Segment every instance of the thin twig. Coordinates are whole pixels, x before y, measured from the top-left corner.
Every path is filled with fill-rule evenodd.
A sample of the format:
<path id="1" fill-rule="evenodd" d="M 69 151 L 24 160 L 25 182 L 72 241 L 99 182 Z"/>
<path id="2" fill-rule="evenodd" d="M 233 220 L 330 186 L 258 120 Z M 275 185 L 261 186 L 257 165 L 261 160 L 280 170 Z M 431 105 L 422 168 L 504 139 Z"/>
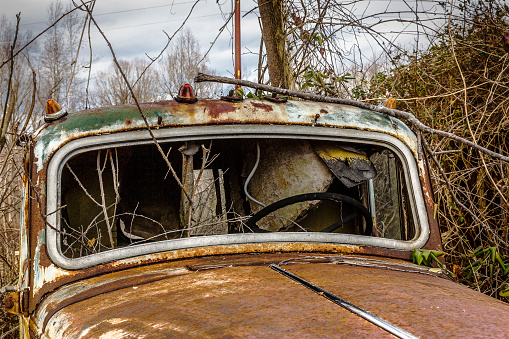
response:
<path id="1" fill-rule="evenodd" d="M 147 130 L 158 150 L 161 155 L 171 171 L 174 178 L 181 189 L 188 199 L 190 199 L 190 195 L 185 189 L 182 183 L 170 162 L 166 156 L 159 143 L 155 137 L 150 126 L 146 117 L 142 110 L 140 105 L 131 85 L 128 80 L 119 63 L 116 57 L 116 55 L 111 44 L 93 16 L 91 11 L 86 5 L 85 7 L 90 16 L 90 18 L 96 27 L 107 44 L 109 48 L 113 58 L 113 60 L 129 90 L 137 108 L 143 120 Z"/>
<path id="2" fill-rule="evenodd" d="M 83 2 L 82 0 L 82 5 L 75 8 L 65 13 L 58 19 L 48 27 L 32 39 L 13 55 L 8 59 L 4 61 L 0 64 L 0 68 L 1 68 L 10 61 L 14 58 L 22 51 L 30 45 L 35 41 L 41 36 L 54 26 L 61 20 L 66 16 L 75 11 L 76 10 L 81 9 L 81 7 L 86 6 L 85 4 L 89 3 L 92 1 L 87 1 Z"/>
<path id="3" fill-rule="evenodd" d="M 432 159 L 440 173 L 456 205 L 461 207 L 465 211 L 478 223 L 483 227 L 488 234 L 492 234 L 492 236 L 499 240 L 503 242 L 503 240 L 496 234 L 482 221 L 477 217 L 478 216 L 462 203 L 460 202 L 455 193 L 455 191 L 452 187 L 450 182 L 439 162 L 434 155 L 429 145 L 423 137 L 423 144 L 425 149 L 428 154 Z"/>

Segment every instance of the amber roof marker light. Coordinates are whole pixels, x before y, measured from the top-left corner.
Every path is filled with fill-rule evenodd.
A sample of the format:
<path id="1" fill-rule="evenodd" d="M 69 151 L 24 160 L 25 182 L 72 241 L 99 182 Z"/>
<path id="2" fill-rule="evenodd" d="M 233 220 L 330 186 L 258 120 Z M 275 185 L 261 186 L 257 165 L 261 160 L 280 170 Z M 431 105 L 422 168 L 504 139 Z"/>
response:
<path id="1" fill-rule="evenodd" d="M 388 98 L 381 104 L 385 107 L 392 109 L 396 109 L 396 100 L 393 98 Z"/>
<path id="2" fill-rule="evenodd" d="M 190 84 L 185 84 L 180 88 L 179 93 L 179 95 L 178 95 L 174 98 L 176 102 L 183 103 L 194 103 L 198 101 L 199 100 L 195 97 L 194 92 Z"/>
<path id="3" fill-rule="evenodd" d="M 46 107 L 46 111 L 44 115 L 44 118 L 45 122 L 51 122 L 59 119 L 63 117 L 68 114 L 68 112 L 60 107 L 56 101 L 50 99 L 50 100 L 47 101 Z"/>

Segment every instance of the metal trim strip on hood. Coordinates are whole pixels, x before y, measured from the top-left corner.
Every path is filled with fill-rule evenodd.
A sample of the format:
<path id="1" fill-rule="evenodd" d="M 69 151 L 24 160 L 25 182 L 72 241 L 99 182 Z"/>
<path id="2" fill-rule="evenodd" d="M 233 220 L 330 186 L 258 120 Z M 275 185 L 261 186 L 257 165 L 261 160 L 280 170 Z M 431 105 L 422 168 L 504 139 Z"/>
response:
<path id="1" fill-rule="evenodd" d="M 418 337 L 383 319 L 338 296 L 335 295 L 304 279 L 285 270 L 274 264 L 270 264 L 269 268 L 297 282 L 320 295 L 358 316 L 362 318 L 399 338 L 406 339 L 418 339 Z"/>

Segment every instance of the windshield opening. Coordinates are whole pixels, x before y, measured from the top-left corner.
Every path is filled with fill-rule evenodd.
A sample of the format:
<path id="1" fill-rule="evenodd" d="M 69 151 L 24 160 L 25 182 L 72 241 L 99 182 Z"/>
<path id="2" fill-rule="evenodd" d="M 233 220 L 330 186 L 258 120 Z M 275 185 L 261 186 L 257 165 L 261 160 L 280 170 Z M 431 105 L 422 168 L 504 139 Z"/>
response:
<path id="1" fill-rule="evenodd" d="M 160 144 L 171 165 L 171 170 L 154 144 L 119 147 L 85 152 L 73 157 L 63 166 L 60 189 L 60 248 L 64 256 L 74 258 L 134 245 L 185 238 L 243 233 L 292 232 L 317 232 L 362 235 L 399 240 L 411 240 L 416 235 L 405 177 L 401 162 L 397 155 L 387 148 L 368 144 L 294 139 L 223 139 L 184 141 Z M 266 210 L 281 207 L 272 211 Z"/>

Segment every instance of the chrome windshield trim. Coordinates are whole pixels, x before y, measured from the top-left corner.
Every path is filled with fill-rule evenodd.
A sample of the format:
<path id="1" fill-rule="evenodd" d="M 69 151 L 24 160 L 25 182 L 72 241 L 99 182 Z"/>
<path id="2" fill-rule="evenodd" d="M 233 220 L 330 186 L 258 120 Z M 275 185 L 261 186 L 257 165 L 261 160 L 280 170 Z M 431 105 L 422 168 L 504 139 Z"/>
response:
<path id="1" fill-rule="evenodd" d="M 59 267 L 72 270 L 85 268 L 104 263 L 152 253 L 211 246 L 264 243 L 324 243 L 371 246 L 403 250 L 412 250 L 424 246 L 429 236 L 429 227 L 424 199 L 419 178 L 419 169 L 412 151 L 399 139 L 391 135 L 377 132 L 324 127 L 265 125 L 218 125 L 212 126 L 182 127 L 156 130 L 152 131 L 159 142 L 170 142 L 186 140 L 254 138 L 273 138 L 342 141 L 382 145 L 394 151 L 401 159 L 407 183 L 416 231 L 414 239 L 406 241 L 345 234 L 311 233 L 283 233 L 235 234 L 204 236 L 142 244 L 116 249 L 78 258 L 68 258 L 62 254 L 58 235 L 60 215 L 59 211 L 61 174 L 65 163 L 72 157 L 81 153 L 104 148 L 148 144 L 153 142 L 147 130 L 142 130 L 87 137 L 70 141 L 55 152 L 49 162 L 47 170 L 47 211 L 46 244 L 50 259 Z"/>

